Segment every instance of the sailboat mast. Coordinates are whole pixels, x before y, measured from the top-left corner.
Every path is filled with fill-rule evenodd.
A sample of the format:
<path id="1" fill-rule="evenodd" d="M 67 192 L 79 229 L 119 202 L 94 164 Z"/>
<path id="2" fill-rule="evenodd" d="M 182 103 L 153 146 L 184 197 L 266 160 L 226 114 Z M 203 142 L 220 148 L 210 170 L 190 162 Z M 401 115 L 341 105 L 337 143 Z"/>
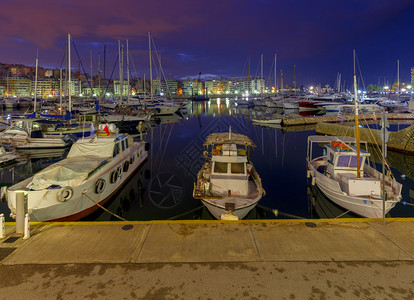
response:
<path id="1" fill-rule="evenodd" d="M 70 49 L 71 37 L 69 33 L 68 36 L 68 86 L 69 102 L 68 106 L 70 115 L 71 118 L 71 60 Z"/>
<path id="2" fill-rule="evenodd" d="M 399 71 L 399 60 L 397 60 L 397 80 L 398 88 L 397 93 L 399 99 L 400 90 L 400 86 Z"/>
<path id="3" fill-rule="evenodd" d="M 296 96 L 296 66 L 294 63 L 294 83 L 293 81 L 294 85 L 294 93 Z"/>
<path id="4" fill-rule="evenodd" d="M 151 101 L 153 100 L 153 96 L 152 81 L 152 65 L 151 48 L 151 39 L 150 32 L 148 33 L 149 43 L 149 54 L 150 70 L 150 97 Z"/>
<path id="5" fill-rule="evenodd" d="M 90 48 L 90 76 L 91 80 L 90 85 L 91 83 L 91 87 L 92 97 L 94 93 L 93 90 L 93 65 L 92 52 L 92 48 Z"/>
<path id="6" fill-rule="evenodd" d="M 35 81 L 34 98 L 34 112 L 36 112 L 37 106 L 37 85 L 38 69 L 38 51 L 37 49 L 36 62 L 35 77 Z"/>
<path id="7" fill-rule="evenodd" d="M 62 69 L 60 69 L 60 90 L 59 94 L 60 102 L 60 106 L 59 115 L 63 114 L 62 113 L 62 91 L 63 93 L 62 84 Z"/>
<path id="8" fill-rule="evenodd" d="M 356 71 L 355 58 L 355 50 L 353 51 L 354 65 L 354 88 L 355 108 L 355 127 L 356 125 L 355 132 L 356 141 L 357 161 L 357 178 L 360 178 L 360 144 L 359 123 L 359 113 L 357 91 Z"/>
<path id="9" fill-rule="evenodd" d="M 262 85 L 263 79 L 263 53 L 261 56 L 261 79 L 260 77 L 261 81 L 260 81 L 261 83 L 261 95 L 264 91 L 264 85 Z"/>
<path id="10" fill-rule="evenodd" d="M 127 50 L 126 54 L 127 56 L 127 61 L 126 59 L 127 63 L 127 100 L 129 99 L 130 95 L 130 76 L 129 71 L 130 73 L 129 68 L 129 47 L 128 40 L 126 40 Z"/>
<path id="11" fill-rule="evenodd" d="M 247 95 L 249 95 L 250 91 L 250 52 L 249 52 L 248 67 L 248 78 L 247 82 L 248 80 L 247 85 Z"/>
<path id="12" fill-rule="evenodd" d="M 277 69 L 276 65 L 277 61 L 277 54 L 275 54 L 275 60 L 274 64 L 275 62 L 274 73 L 274 81 L 275 95 L 277 92 Z"/>

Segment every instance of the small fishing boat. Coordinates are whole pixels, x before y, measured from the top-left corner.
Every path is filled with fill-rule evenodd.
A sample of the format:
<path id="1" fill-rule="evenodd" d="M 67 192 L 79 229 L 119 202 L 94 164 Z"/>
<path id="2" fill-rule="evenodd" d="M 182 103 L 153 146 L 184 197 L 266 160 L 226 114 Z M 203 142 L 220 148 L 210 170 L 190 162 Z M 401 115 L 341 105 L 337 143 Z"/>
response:
<path id="1" fill-rule="evenodd" d="M 200 199 L 215 218 L 220 219 L 242 219 L 259 201 L 265 193 L 261 183 L 261 180 L 252 163 L 247 156 L 247 151 L 249 147 L 255 147 L 251 139 L 244 135 L 231 133 L 231 127 L 228 133 L 213 133 L 208 136 L 204 144 L 207 149 L 204 153 L 206 160 L 197 176 L 197 180 L 194 186 L 193 195 L 194 199 Z"/>
<path id="2" fill-rule="evenodd" d="M 147 158 L 149 144 L 142 142 L 133 142 L 132 137 L 122 134 L 110 134 L 106 136 L 96 136 L 92 138 L 78 140 L 72 147 L 65 159 L 51 165 L 29 178 L 8 188 L 6 192 L 8 205 L 11 211 L 11 216 L 16 217 L 16 196 L 18 192 L 24 192 L 27 196 L 27 207 L 32 221 L 72 221 L 80 219 L 91 213 L 111 198 L 135 172 Z M 109 132 L 106 128 L 105 132 Z"/>
<path id="3" fill-rule="evenodd" d="M 352 212 L 364 217 L 373 218 L 385 218 L 385 214 L 389 212 L 396 204 L 401 201 L 401 195 L 402 185 L 395 180 L 390 171 L 386 172 L 385 165 L 386 142 L 383 140 L 383 168 L 381 172 L 374 167 L 369 165 L 368 160 L 370 154 L 367 149 L 367 142 L 360 142 L 359 125 L 359 103 L 357 97 L 357 89 L 355 59 L 355 51 L 354 54 L 354 90 L 355 138 L 346 137 L 324 136 L 308 136 L 307 164 L 308 168 L 307 176 L 312 178 L 312 184 L 316 184 L 325 195 L 333 202 Z M 314 143 L 325 144 L 324 155 L 313 158 L 313 145 Z M 386 125 L 384 112 L 382 122 L 383 130 L 381 134 L 385 140 L 386 134 L 385 129 Z M 365 143 L 365 150 L 361 149 L 361 143 Z"/>
<path id="4" fill-rule="evenodd" d="M 402 185 L 390 176 L 385 176 L 385 184 L 386 198 L 384 202 L 382 190 L 383 186 L 382 180 L 383 174 L 368 164 L 369 152 L 362 150 L 357 150 L 356 143 L 356 139 L 348 137 L 322 136 L 308 136 L 308 143 L 307 161 L 308 169 L 308 177 L 312 177 L 312 184 L 316 184 L 319 188 L 330 200 L 344 208 L 361 216 L 371 218 L 380 218 L 391 210 L 401 199 L 401 193 Z M 313 157 L 314 143 L 319 144 L 324 144 L 324 150 L 325 154 L 317 157 Z M 359 151 L 360 163 L 358 172 L 357 162 L 358 151 Z M 367 149 L 366 142 L 359 142 L 365 144 L 364 148 Z M 384 212 L 383 204 L 385 208 Z"/>

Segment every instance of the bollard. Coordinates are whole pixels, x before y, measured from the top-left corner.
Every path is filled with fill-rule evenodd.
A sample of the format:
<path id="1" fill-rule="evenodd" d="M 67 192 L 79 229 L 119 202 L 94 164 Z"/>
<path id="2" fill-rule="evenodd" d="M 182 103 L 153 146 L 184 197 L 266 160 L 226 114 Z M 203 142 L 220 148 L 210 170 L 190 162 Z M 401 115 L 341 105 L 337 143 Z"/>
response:
<path id="1" fill-rule="evenodd" d="M 24 192 L 17 192 L 16 195 L 16 233 L 19 234 L 23 234 L 24 232 L 24 227 L 25 205 L 25 197 Z"/>
<path id="2" fill-rule="evenodd" d="M 23 239 L 28 239 L 30 236 L 30 218 L 28 213 L 27 212 L 25 216 L 24 231 L 24 235 Z"/>
<path id="3" fill-rule="evenodd" d="M 0 239 L 5 237 L 5 221 L 4 214 L 0 214 Z"/>

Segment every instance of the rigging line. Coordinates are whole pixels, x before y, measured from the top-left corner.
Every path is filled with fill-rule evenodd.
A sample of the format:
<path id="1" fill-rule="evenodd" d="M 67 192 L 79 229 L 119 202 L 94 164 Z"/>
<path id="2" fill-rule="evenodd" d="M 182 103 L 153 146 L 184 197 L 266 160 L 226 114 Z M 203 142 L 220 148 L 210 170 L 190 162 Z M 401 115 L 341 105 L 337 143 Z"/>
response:
<path id="1" fill-rule="evenodd" d="M 90 197 L 86 194 L 86 191 L 83 191 L 82 194 L 83 194 L 91 200 L 99 207 L 110 214 L 123 221 L 127 221 L 127 220 L 114 213 L 107 209 L 96 201 Z"/>
<path id="2" fill-rule="evenodd" d="M 272 61 L 272 64 L 270 69 L 269 72 L 267 83 L 267 84 L 270 88 L 272 85 L 271 77 L 273 74 L 272 70 L 273 72 L 274 61 Z"/>
<path id="3" fill-rule="evenodd" d="M 119 59 L 119 55 L 117 55 L 117 59 L 116 60 L 113 68 L 109 79 L 108 80 L 108 81 L 104 94 L 105 96 L 108 90 L 109 86 L 109 85 L 111 81 L 113 75 L 117 64 Z"/>
<path id="4" fill-rule="evenodd" d="M 91 90 L 93 96 L 93 90 L 89 80 L 86 72 L 80 57 L 75 44 L 73 40 L 72 39 L 72 44 L 78 57 L 79 61 L 84 73 L 84 75 Z M 95 101 L 97 101 L 97 100 L 95 96 Z"/>
<path id="5" fill-rule="evenodd" d="M 360 75 L 361 80 L 363 85 L 364 90 L 366 89 L 362 74 L 362 73 L 359 62 L 356 52 L 355 53 L 356 60 L 357 62 L 358 68 Z"/>
<path id="6" fill-rule="evenodd" d="M 161 63 L 161 59 L 159 55 L 154 41 L 153 40 L 152 36 L 151 38 L 153 45 L 156 56 L 158 61 L 159 67 L 161 71 L 162 76 L 166 84 L 167 91 L 170 98 L 172 98 L 172 94 L 166 78 Z"/>

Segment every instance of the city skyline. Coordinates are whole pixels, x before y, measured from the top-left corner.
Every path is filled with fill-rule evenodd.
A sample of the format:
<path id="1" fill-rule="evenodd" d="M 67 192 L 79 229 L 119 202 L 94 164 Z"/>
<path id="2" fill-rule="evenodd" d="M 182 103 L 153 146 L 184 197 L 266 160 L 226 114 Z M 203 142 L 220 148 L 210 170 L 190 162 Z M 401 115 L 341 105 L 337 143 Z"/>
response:
<path id="1" fill-rule="evenodd" d="M 72 50 L 72 67 L 77 66 L 77 50 L 85 71 L 90 73 L 90 53 L 92 48 L 93 71 L 96 75 L 98 64 L 98 53 L 101 53 L 101 70 L 103 71 L 103 52 L 106 44 L 106 73 L 119 73 L 115 63 L 118 53 L 118 39 L 128 40 L 134 69 L 140 78 L 149 73 L 148 44 L 148 33 L 150 31 L 166 77 L 180 80 L 190 77 L 196 78 L 201 71 L 203 79 L 214 77 L 247 77 L 248 57 L 250 52 L 250 76 L 260 76 L 260 58 L 263 53 L 263 76 L 266 81 L 274 81 L 274 55 L 277 54 L 277 76 L 280 85 L 280 70 L 284 70 L 284 84 L 293 85 L 293 69 L 296 65 L 296 85 L 327 84 L 334 85 L 340 72 L 345 85 L 349 85 L 353 75 L 352 50 L 356 50 L 364 83 L 382 84 L 397 80 L 397 60 L 399 60 L 401 81 L 410 81 L 410 69 L 414 64 L 411 36 L 413 32 L 409 22 L 414 14 L 414 6 L 410 1 L 402 0 L 391 3 L 387 1 L 347 1 L 343 3 L 333 3 L 321 0 L 312 2 L 278 3 L 274 1 L 236 1 L 196 3 L 186 0 L 174 1 L 154 1 L 149 4 L 126 0 L 120 2 L 116 5 L 109 1 L 62 1 L 42 0 L 35 3 L 26 0 L 0 2 L 0 62 L 34 66 L 37 49 L 39 54 L 39 65 L 45 68 L 60 68 L 64 59 L 68 32 L 72 35 L 76 50 Z"/>

